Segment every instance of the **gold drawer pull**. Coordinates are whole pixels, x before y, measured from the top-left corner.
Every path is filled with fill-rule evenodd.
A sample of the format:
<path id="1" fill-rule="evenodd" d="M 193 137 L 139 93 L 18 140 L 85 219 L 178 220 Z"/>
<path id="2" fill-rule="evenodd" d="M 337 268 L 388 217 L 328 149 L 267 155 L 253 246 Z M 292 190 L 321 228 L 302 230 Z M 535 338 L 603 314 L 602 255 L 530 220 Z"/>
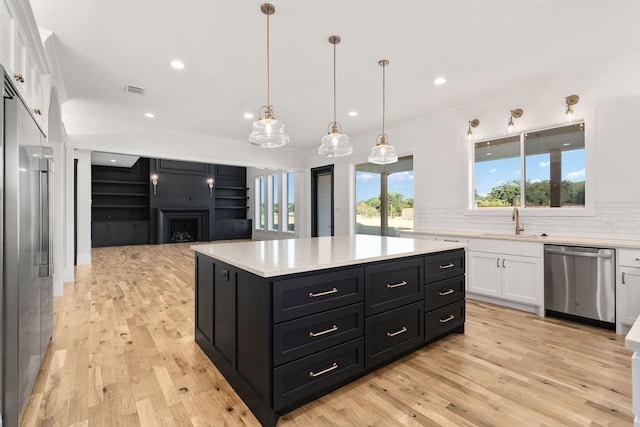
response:
<path id="1" fill-rule="evenodd" d="M 443 319 L 439 319 L 440 323 L 446 323 L 454 319 L 455 317 L 456 316 L 452 315 L 452 314 L 447 317 L 448 318 Z"/>
<path id="2" fill-rule="evenodd" d="M 454 265 L 456 264 L 450 263 L 449 264 L 443 265 L 439 265 L 439 269 L 448 269 L 456 266 Z"/>
<path id="3" fill-rule="evenodd" d="M 439 292 L 440 297 L 441 296 L 445 296 L 451 294 L 455 292 L 453 289 L 449 289 L 448 291 L 444 292 Z"/>
<path id="4" fill-rule="evenodd" d="M 338 367 L 337 363 L 334 362 L 331 367 L 330 367 L 319 372 L 315 373 L 312 371 L 309 372 L 309 376 L 312 377 L 317 377 L 324 374 L 334 370 L 338 368 Z"/>
<path id="5" fill-rule="evenodd" d="M 36 115 L 42 115 L 41 109 L 38 108 L 34 108 L 33 110 Z"/>
<path id="6" fill-rule="evenodd" d="M 316 293 L 309 292 L 309 298 L 311 298 L 323 296 L 331 294 L 336 293 L 339 291 L 335 287 L 330 290 L 322 292 Z"/>
<path id="7" fill-rule="evenodd" d="M 337 329 L 339 328 L 335 325 L 332 326 L 332 327 L 326 330 L 319 332 L 309 332 L 309 336 L 311 337 L 315 337 L 319 336 L 339 330 Z"/>
<path id="8" fill-rule="evenodd" d="M 404 281 L 394 284 L 387 284 L 387 288 L 391 289 L 394 288 L 404 286 L 408 284 L 408 282 Z"/>
<path id="9" fill-rule="evenodd" d="M 387 336 L 390 337 L 396 336 L 405 332 L 407 332 L 407 328 L 403 326 L 400 330 L 397 331 L 392 333 L 393 332 L 387 332 Z"/>
<path id="10" fill-rule="evenodd" d="M 14 77 L 17 82 L 24 83 L 24 76 L 21 74 L 17 73 L 13 75 L 15 76 Z"/>

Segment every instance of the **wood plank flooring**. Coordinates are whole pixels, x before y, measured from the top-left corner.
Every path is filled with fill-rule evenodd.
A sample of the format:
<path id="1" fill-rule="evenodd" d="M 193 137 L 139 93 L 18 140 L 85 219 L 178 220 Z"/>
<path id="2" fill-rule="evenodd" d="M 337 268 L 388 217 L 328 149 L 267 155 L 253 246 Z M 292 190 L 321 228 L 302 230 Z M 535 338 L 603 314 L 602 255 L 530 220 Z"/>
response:
<path id="1" fill-rule="evenodd" d="M 76 267 L 76 282 L 65 284 L 64 296 L 54 299 L 54 336 L 20 425 L 32 426 L 260 426 L 255 418 L 194 342 L 194 260 L 188 244 L 94 248 L 92 266 Z M 632 426 L 630 352 L 624 349 L 624 338 L 612 332 L 468 300 L 466 334 L 447 337 L 280 418 L 279 427 L 348 426 Z"/>

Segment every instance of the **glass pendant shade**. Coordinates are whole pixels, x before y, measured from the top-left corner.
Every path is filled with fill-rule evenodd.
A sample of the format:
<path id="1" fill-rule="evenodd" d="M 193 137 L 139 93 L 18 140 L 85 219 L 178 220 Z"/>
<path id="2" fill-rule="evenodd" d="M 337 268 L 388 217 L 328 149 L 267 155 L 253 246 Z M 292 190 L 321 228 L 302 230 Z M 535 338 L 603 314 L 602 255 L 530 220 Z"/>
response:
<path id="1" fill-rule="evenodd" d="M 334 35 L 329 37 L 329 41 L 333 46 L 333 121 L 329 126 L 330 130 L 327 135 L 323 136 L 321 140 L 321 145 L 318 150 L 318 154 L 328 157 L 339 157 L 349 155 L 353 152 L 353 148 L 349 143 L 349 139 L 347 135 L 343 134 L 340 124 L 336 120 L 336 45 L 341 42 L 341 37 Z"/>
<path id="2" fill-rule="evenodd" d="M 274 118 L 270 100 L 270 45 L 269 16 L 275 13 L 275 7 L 269 3 L 263 3 L 261 6 L 261 12 L 267 16 L 267 36 L 266 38 L 267 44 L 267 105 L 260 108 L 261 112 L 264 110 L 264 114 L 259 114 L 260 119 L 253 123 L 253 130 L 249 137 L 249 142 L 254 145 L 264 148 L 275 148 L 285 146 L 289 141 L 289 136 L 285 133 L 284 124 Z"/>
<path id="3" fill-rule="evenodd" d="M 353 152 L 353 147 L 349 144 L 349 140 L 348 136 L 342 133 L 337 123 L 333 123 L 331 132 L 324 136 L 321 141 L 321 145 L 318 150 L 318 153 L 327 157 L 337 157 L 349 155 Z"/>
<path id="4" fill-rule="evenodd" d="M 285 127 L 283 123 L 275 119 L 268 110 L 263 117 L 253 123 L 253 132 L 249 135 L 249 140 L 251 144 L 265 148 L 276 148 L 286 145 L 289 141 L 289 137 L 285 132 Z"/>
<path id="5" fill-rule="evenodd" d="M 382 135 L 378 144 L 371 149 L 371 153 L 368 159 L 369 163 L 380 164 L 389 164 L 397 162 L 398 158 L 394 147 L 386 143 L 386 135 Z"/>

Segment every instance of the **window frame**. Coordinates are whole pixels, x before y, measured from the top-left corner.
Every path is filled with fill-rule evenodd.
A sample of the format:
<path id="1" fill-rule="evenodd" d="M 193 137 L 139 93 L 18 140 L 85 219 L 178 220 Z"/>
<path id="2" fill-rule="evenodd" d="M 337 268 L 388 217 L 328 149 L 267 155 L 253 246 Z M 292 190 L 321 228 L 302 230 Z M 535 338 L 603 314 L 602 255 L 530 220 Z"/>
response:
<path id="1" fill-rule="evenodd" d="M 298 191 L 299 171 L 288 169 L 290 170 L 266 170 L 259 175 L 254 176 L 255 189 L 254 192 L 255 201 L 254 206 L 254 231 L 265 234 L 285 234 L 289 236 L 297 236 L 298 232 L 295 220 L 297 216 L 300 195 Z M 294 219 L 293 230 L 288 230 L 288 204 L 290 200 L 293 204 L 293 215 Z M 286 182 L 291 173 L 293 188 L 292 200 L 288 199 L 288 182 Z M 264 206 L 264 223 L 260 223 L 261 206 Z M 277 217 L 274 217 L 274 205 L 277 204 L 278 208 Z M 276 190 L 274 193 L 274 178 L 276 178 Z M 287 209 L 284 213 L 282 208 L 286 204 Z M 277 227 L 273 228 L 275 223 L 274 219 L 277 219 Z M 277 192 L 277 200 L 273 199 Z"/>
<path id="2" fill-rule="evenodd" d="M 567 208 L 552 208 L 546 209 L 527 207 L 523 196 L 518 207 L 521 216 L 557 217 L 590 216 L 595 216 L 595 184 L 597 180 L 597 154 L 595 113 L 586 113 L 584 119 L 560 122 L 544 126 L 519 130 L 514 134 L 520 137 L 520 180 L 521 189 L 525 184 L 525 164 L 526 158 L 524 150 L 524 133 L 542 131 L 560 127 L 584 123 L 585 129 L 585 168 L 586 172 L 585 185 L 585 207 Z M 490 136 L 484 138 L 472 140 L 466 137 L 463 138 L 463 153 L 465 168 L 463 195 L 464 204 L 463 215 L 474 216 L 503 216 L 509 214 L 515 206 L 505 207 L 490 207 L 476 208 L 475 203 L 475 144 L 499 139 L 507 136 L 503 134 Z"/>

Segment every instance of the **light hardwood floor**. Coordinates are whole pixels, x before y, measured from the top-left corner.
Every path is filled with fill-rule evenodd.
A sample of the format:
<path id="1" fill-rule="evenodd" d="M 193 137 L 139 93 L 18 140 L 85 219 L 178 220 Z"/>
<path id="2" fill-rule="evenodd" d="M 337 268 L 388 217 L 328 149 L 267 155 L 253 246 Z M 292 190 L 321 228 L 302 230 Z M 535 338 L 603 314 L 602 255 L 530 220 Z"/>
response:
<path id="1" fill-rule="evenodd" d="M 188 244 L 94 248 L 92 266 L 76 267 L 76 282 L 65 284 L 64 296 L 54 299 L 54 335 L 28 405 L 23 414 L 22 426 L 260 426 L 255 418 L 194 342 L 194 260 Z M 468 300 L 465 335 L 451 335 L 282 417 L 277 426 L 297 427 L 330 426 L 632 426 L 630 352 L 624 349 L 624 339 L 612 332 Z"/>

